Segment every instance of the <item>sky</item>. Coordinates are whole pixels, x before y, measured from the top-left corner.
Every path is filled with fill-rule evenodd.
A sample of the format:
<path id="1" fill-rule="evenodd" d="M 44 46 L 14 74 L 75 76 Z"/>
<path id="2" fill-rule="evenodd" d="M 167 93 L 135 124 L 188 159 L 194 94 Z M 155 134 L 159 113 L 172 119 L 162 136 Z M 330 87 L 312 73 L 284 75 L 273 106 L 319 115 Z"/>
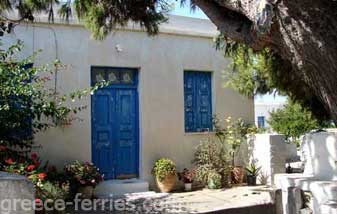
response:
<path id="1" fill-rule="evenodd" d="M 189 5 L 190 0 L 186 0 L 186 5 L 184 7 L 180 7 L 180 1 L 172 0 L 171 0 L 173 7 L 174 5 L 174 9 L 171 13 L 171 14 L 176 15 L 192 17 L 197 18 L 208 19 L 208 18 L 200 9 L 194 10 L 196 11 L 191 11 Z"/>
<path id="2" fill-rule="evenodd" d="M 191 11 L 189 7 L 189 0 L 186 1 L 187 4 L 183 7 L 180 6 L 180 2 L 179 1 L 171 0 L 174 9 L 170 12 L 170 14 L 184 16 L 197 18 L 208 19 L 208 18 L 200 9 L 194 10 L 196 11 Z M 266 95 L 260 96 L 262 95 L 257 95 L 255 98 L 255 102 L 257 102 L 262 103 L 260 102 L 267 103 L 282 103 L 286 102 L 286 97 L 272 94 L 268 95 Z"/>

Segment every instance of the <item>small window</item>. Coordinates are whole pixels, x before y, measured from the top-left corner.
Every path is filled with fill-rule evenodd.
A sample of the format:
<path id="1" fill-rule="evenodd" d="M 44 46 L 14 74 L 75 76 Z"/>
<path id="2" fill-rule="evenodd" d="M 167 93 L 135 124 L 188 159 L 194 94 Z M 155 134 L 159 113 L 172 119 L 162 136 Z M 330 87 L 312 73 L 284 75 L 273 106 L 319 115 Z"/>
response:
<path id="1" fill-rule="evenodd" d="M 103 67 L 92 67 L 91 78 L 92 82 L 92 86 L 100 82 L 109 82 L 113 85 L 120 84 L 134 84 L 135 82 L 135 69 L 123 68 Z"/>
<path id="2" fill-rule="evenodd" d="M 207 72 L 184 71 L 184 97 L 185 119 L 185 132 L 199 132 L 208 131 L 212 130 L 212 106 L 211 77 L 211 73 Z"/>
<path id="3" fill-rule="evenodd" d="M 258 128 L 265 128 L 265 117 L 263 116 L 258 116 Z"/>

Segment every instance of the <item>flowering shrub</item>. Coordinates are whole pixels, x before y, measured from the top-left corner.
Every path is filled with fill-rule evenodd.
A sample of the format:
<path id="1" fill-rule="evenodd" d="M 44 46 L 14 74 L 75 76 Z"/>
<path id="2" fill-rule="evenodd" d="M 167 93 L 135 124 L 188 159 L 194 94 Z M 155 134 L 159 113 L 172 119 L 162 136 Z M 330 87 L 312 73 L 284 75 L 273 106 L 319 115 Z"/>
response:
<path id="1" fill-rule="evenodd" d="M 69 182 L 65 179 L 61 179 L 65 177 L 59 175 L 62 174 L 57 172 L 55 167 L 51 166 L 48 167 L 47 165 L 41 166 L 41 162 L 40 159 L 36 153 L 32 153 L 29 157 L 22 157 L 18 159 L 11 157 L 7 158 L 1 165 L 1 170 L 9 173 L 13 173 L 25 176 L 32 182 L 35 188 L 36 192 L 35 197 L 39 200 L 52 199 L 56 199 L 60 198 L 64 199 L 68 197 L 69 189 Z M 55 174 L 59 174 L 56 177 Z"/>
<path id="2" fill-rule="evenodd" d="M 76 161 L 74 163 L 66 165 L 64 168 L 65 175 L 69 177 L 72 184 L 76 185 L 77 186 L 96 186 L 99 182 L 103 180 L 103 176 L 100 174 L 99 169 L 92 164 L 93 163 Z"/>
<path id="3" fill-rule="evenodd" d="M 185 183 L 193 183 L 193 180 L 195 175 L 195 171 L 193 170 L 189 170 L 186 168 L 185 167 L 183 171 L 178 173 L 178 177 L 180 181 L 181 180 Z"/>
<path id="4" fill-rule="evenodd" d="M 13 173 L 23 175 L 31 179 L 34 183 L 39 179 L 43 180 L 46 176 L 46 175 L 41 168 L 39 158 L 36 153 L 33 153 L 30 158 L 26 158 L 22 157 L 18 159 L 11 157 L 6 158 L 2 164 L 1 165 L 1 170 L 11 173 Z"/>
<path id="5" fill-rule="evenodd" d="M 227 145 L 221 141 L 216 137 L 209 134 L 207 138 L 202 141 L 196 148 L 193 162 L 196 168 L 196 176 L 195 174 L 196 179 L 204 184 L 207 184 L 209 180 L 209 175 L 215 173 L 221 176 L 221 179 L 224 186 L 226 186 L 228 182 L 228 178 L 230 170 L 230 153 Z"/>

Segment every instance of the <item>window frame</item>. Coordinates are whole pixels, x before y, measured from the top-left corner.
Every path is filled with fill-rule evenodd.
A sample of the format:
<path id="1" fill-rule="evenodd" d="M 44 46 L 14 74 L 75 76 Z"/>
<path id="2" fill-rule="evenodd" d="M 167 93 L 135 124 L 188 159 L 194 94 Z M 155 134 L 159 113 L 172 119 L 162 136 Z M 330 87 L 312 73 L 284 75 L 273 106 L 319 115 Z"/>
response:
<path id="1" fill-rule="evenodd" d="M 101 69 L 104 73 L 104 80 L 106 77 L 107 70 L 109 70 L 121 72 L 125 72 L 130 71 L 130 73 L 133 73 L 133 77 L 132 78 L 133 82 L 131 83 L 126 83 L 121 81 L 117 83 L 112 83 L 107 86 L 104 87 L 107 88 L 137 88 L 138 84 L 138 76 L 139 70 L 138 68 L 128 67 L 107 66 L 106 66 L 100 66 L 92 65 L 90 69 L 90 82 L 91 86 L 93 86 L 99 82 L 95 82 L 93 78 L 93 74 L 95 69 Z"/>
<path id="2" fill-rule="evenodd" d="M 184 108 L 184 133 L 187 134 L 198 134 L 206 132 L 212 132 L 213 130 L 213 72 L 211 71 L 197 70 L 184 70 L 183 73 L 183 86 Z M 196 113 L 200 115 L 200 111 L 198 111 L 200 103 L 200 95 L 201 96 L 198 92 L 199 90 L 200 89 L 196 89 L 196 85 L 194 81 L 193 86 L 193 91 L 192 89 L 193 96 L 192 94 L 193 98 L 199 100 L 199 101 L 192 101 L 195 105 L 195 103 L 199 103 L 199 104 L 193 106 L 193 114 L 194 125 L 193 123 L 194 128 L 192 130 L 188 130 L 187 128 L 186 107 L 186 86 L 185 88 L 186 80 L 186 73 L 203 74 L 209 75 L 209 85 L 206 86 L 209 90 L 209 95 L 208 99 L 209 107 L 209 111 L 208 115 L 209 119 L 209 123 L 207 128 L 201 128 L 197 127 L 199 122 L 197 118 L 201 121 L 201 116 L 195 116 Z M 194 95 L 194 93 L 197 93 L 197 94 L 198 95 Z"/>
<path id="3" fill-rule="evenodd" d="M 257 124 L 258 128 L 265 128 L 265 124 L 266 126 L 265 121 L 265 116 L 258 116 L 257 119 Z M 260 122 L 264 123 L 262 124 L 264 125 L 260 126 Z M 260 120 L 261 119 L 263 120 Z"/>

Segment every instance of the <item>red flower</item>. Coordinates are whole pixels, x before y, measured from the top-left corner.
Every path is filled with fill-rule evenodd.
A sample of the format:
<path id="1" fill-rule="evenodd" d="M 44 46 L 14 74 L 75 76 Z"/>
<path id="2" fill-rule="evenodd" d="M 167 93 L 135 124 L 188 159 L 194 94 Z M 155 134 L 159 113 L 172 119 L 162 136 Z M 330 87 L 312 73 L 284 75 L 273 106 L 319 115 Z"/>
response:
<path id="1" fill-rule="evenodd" d="M 39 208 L 37 209 L 35 210 L 37 210 L 41 209 L 43 205 L 43 201 L 39 198 L 36 198 L 35 201 L 35 208 Z"/>
<path id="2" fill-rule="evenodd" d="M 8 158 L 10 159 L 6 159 L 5 162 L 8 164 L 13 164 L 14 162 L 12 158 Z"/>
<path id="3" fill-rule="evenodd" d="M 27 170 L 30 171 L 34 170 L 36 167 L 36 166 L 32 164 L 27 166 Z"/>
<path id="4" fill-rule="evenodd" d="M 37 153 L 32 153 L 31 156 L 32 161 L 33 160 L 37 160 L 38 157 Z"/>
<path id="5" fill-rule="evenodd" d="M 38 176 L 39 179 L 43 180 L 47 175 L 46 173 L 39 173 Z"/>

